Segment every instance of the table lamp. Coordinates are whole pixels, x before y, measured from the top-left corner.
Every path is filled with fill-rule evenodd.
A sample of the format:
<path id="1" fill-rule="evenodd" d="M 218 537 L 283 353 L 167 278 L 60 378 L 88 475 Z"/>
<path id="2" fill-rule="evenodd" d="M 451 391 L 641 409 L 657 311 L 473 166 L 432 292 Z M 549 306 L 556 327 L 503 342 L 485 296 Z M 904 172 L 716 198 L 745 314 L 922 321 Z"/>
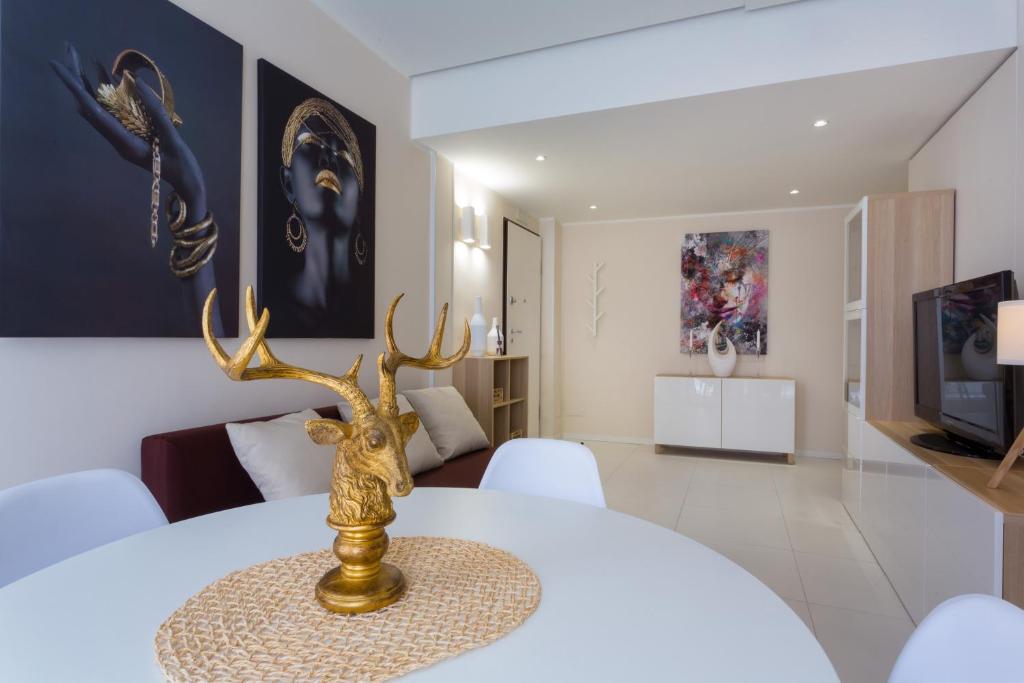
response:
<path id="1" fill-rule="evenodd" d="M 997 363 L 1003 365 L 1024 365 L 1024 300 L 1004 301 L 998 304 L 997 319 Z M 997 488 L 1014 463 L 1024 450 L 1024 430 L 1022 430 L 1013 443 L 996 471 L 988 483 L 988 488 Z M 1008 416 L 1012 420 L 1014 416 Z"/>

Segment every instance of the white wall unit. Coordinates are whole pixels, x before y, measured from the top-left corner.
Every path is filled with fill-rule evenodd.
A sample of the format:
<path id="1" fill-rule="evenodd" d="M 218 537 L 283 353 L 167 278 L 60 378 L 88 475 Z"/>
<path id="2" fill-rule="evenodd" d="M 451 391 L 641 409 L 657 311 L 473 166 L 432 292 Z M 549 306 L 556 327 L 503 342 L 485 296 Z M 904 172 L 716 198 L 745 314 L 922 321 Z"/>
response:
<path id="1" fill-rule="evenodd" d="M 926 576 L 924 600 L 927 610 L 953 596 L 965 593 L 982 593 L 1002 596 L 1003 515 L 930 467 L 927 477 L 927 524 L 925 544 L 925 558 Z"/>
<path id="2" fill-rule="evenodd" d="M 795 381 L 790 379 L 730 378 L 713 378 L 659 375 L 655 379 L 654 403 L 655 407 L 654 442 L 659 446 L 679 446 L 793 454 L 795 447 Z"/>
<path id="3" fill-rule="evenodd" d="M 714 378 L 655 377 L 655 413 L 654 440 L 657 444 L 686 445 L 697 447 L 719 447 L 721 440 L 722 408 L 722 380 Z"/>
<path id="4" fill-rule="evenodd" d="M 795 453 L 795 380 L 727 378 L 723 380 L 721 447 L 727 449 L 787 453 Z"/>
<path id="5" fill-rule="evenodd" d="M 856 416 L 852 414 L 847 414 L 847 437 L 843 461 L 841 488 L 842 501 L 855 523 L 857 524 L 861 509 L 861 485 L 862 421 Z"/>
<path id="6" fill-rule="evenodd" d="M 859 480 L 852 476 L 853 469 L 844 469 L 843 490 L 844 503 L 912 618 L 918 623 L 933 608 L 947 598 L 964 593 L 983 593 L 1002 597 L 1003 515 L 927 464 L 870 424 L 862 423 L 860 449 L 862 457 Z"/>

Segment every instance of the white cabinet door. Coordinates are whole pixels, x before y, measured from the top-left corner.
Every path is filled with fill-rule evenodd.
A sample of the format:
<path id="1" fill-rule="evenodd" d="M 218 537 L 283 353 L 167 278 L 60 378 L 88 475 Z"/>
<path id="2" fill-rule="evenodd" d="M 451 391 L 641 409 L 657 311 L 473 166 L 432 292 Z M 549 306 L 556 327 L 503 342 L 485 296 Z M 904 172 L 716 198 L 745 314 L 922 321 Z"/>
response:
<path id="1" fill-rule="evenodd" d="M 728 378 L 722 381 L 722 440 L 721 447 L 726 449 L 784 453 L 794 453 L 795 443 L 795 380 L 783 380 Z"/>
<path id="2" fill-rule="evenodd" d="M 862 426 L 861 509 L 857 523 L 869 546 L 912 618 L 917 622 L 926 614 L 924 606 L 925 549 L 924 542 L 927 513 L 926 486 L 929 467 L 868 423 Z"/>
<path id="3" fill-rule="evenodd" d="M 859 520 L 861 505 L 861 479 L 862 421 L 855 415 L 847 413 L 847 425 L 846 450 L 843 460 L 842 483 L 842 501 L 854 522 L 860 524 Z"/>
<path id="4" fill-rule="evenodd" d="M 981 593 L 1002 597 L 1003 515 L 933 469 L 927 479 L 928 510 L 925 549 L 926 558 L 924 607 L 926 613 L 948 598 L 965 593 Z"/>
<path id="5" fill-rule="evenodd" d="M 926 501 L 926 482 L 931 468 L 904 451 L 911 463 L 890 462 L 886 464 L 885 495 L 885 507 L 887 511 L 881 529 L 886 559 L 883 568 L 914 622 L 919 624 L 927 612 L 924 607 L 925 575 L 925 526 L 927 522 Z"/>
<path id="6" fill-rule="evenodd" d="M 686 377 L 655 377 L 655 413 L 654 438 L 655 444 L 695 447 L 721 448 L 722 392 L 722 381 L 717 379 Z"/>

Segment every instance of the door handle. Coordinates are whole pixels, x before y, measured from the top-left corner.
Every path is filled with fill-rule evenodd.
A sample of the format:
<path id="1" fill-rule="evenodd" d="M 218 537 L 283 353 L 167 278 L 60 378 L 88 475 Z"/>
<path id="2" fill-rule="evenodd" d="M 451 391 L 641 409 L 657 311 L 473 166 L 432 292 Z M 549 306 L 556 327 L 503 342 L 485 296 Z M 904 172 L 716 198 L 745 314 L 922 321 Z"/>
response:
<path id="1" fill-rule="evenodd" d="M 516 329 L 512 329 L 511 328 L 510 333 L 515 334 L 520 334 L 524 331 Z"/>
<path id="2" fill-rule="evenodd" d="M 514 296 L 510 296 L 509 299 L 509 304 L 512 305 L 516 304 L 517 302 L 516 298 Z"/>

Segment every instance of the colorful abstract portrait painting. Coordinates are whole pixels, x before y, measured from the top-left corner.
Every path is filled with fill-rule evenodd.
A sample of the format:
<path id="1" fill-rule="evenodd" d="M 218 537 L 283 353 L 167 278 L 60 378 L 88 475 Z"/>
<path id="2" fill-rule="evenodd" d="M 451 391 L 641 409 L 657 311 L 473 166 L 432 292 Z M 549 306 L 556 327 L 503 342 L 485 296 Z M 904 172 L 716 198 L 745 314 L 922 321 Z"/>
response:
<path id="1" fill-rule="evenodd" d="M 769 262 L 768 258 L 769 234 L 767 230 L 742 231 L 686 234 L 684 238 L 681 253 L 681 301 L 680 348 L 682 352 L 690 351 L 691 332 L 693 341 L 693 353 L 707 353 L 707 337 L 720 321 L 724 335 L 732 341 L 738 354 L 756 354 L 760 343 L 760 354 L 766 353 L 768 348 L 767 322 Z"/>
<path id="2" fill-rule="evenodd" d="M 374 245 L 376 126 L 263 59 L 258 62 L 259 98 L 259 189 L 258 296 L 260 304 L 272 310 L 268 337 L 333 338 L 372 338 L 374 334 Z"/>
<path id="3" fill-rule="evenodd" d="M 238 308 L 242 82 L 242 46 L 166 0 L 4 0 L 0 5 L 0 261 L 0 336 L 37 337 L 201 337 L 201 305 L 215 286 L 221 293 L 211 319 L 216 332 L 237 335 Z"/>

